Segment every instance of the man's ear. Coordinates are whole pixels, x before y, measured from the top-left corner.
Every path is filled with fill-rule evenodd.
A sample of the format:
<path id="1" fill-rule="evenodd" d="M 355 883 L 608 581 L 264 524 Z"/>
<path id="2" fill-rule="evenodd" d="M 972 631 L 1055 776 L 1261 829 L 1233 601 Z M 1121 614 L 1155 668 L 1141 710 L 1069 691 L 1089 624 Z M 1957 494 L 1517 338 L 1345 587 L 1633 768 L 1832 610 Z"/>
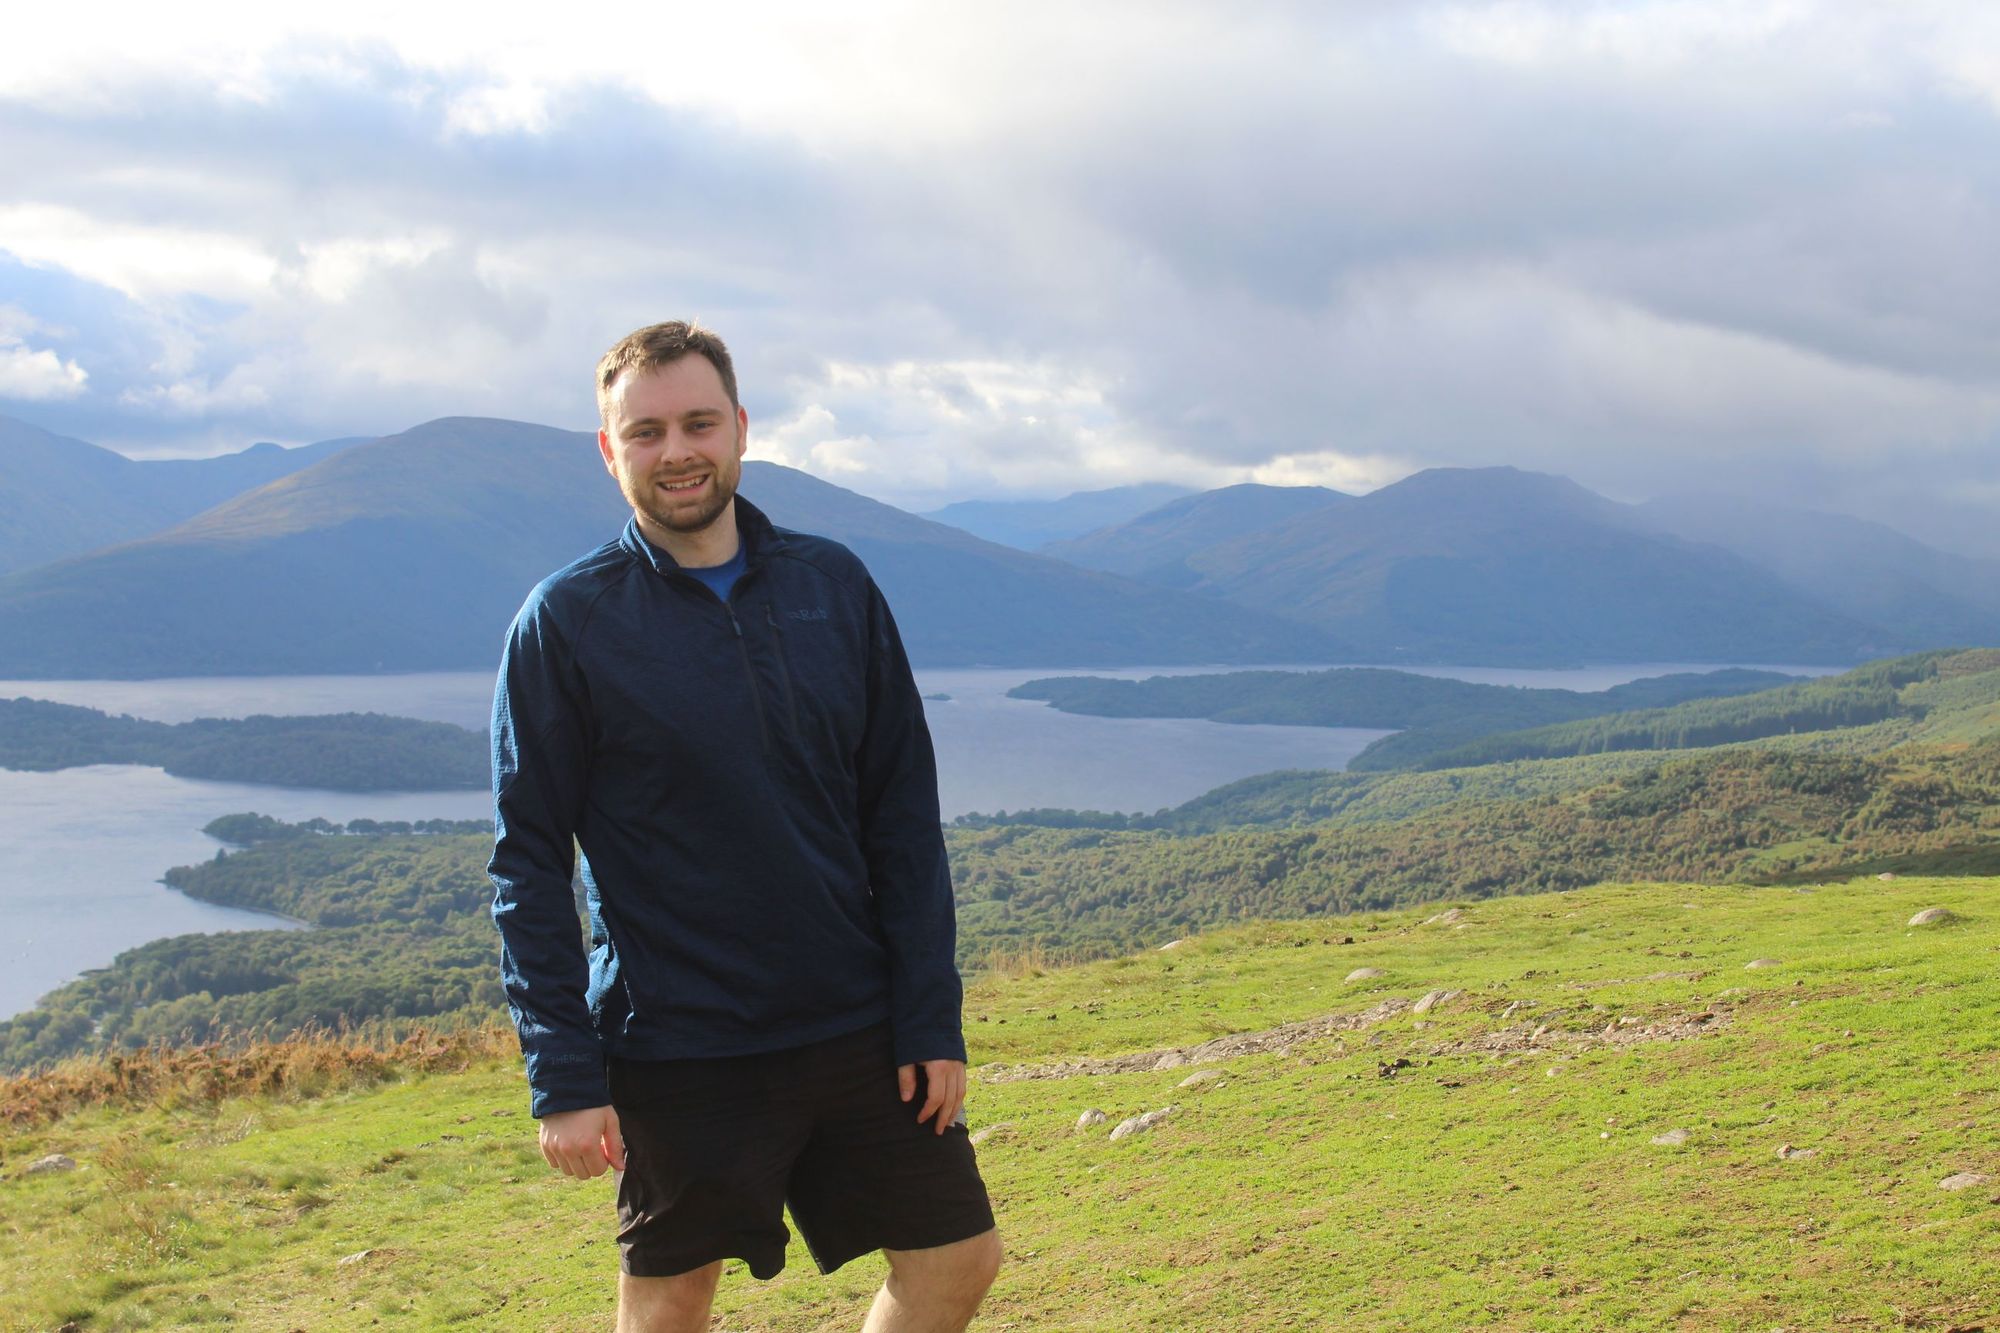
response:
<path id="1" fill-rule="evenodd" d="M 614 455 L 607 431 L 600 426 L 597 436 L 601 457 L 608 472 L 616 477 L 616 469 L 614 465 Z"/>
<path id="2" fill-rule="evenodd" d="M 737 452 L 739 461 L 743 458 L 747 450 L 747 441 L 748 425 L 747 410 L 739 405 L 737 409 L 739 432 L 738 448 Z"/>

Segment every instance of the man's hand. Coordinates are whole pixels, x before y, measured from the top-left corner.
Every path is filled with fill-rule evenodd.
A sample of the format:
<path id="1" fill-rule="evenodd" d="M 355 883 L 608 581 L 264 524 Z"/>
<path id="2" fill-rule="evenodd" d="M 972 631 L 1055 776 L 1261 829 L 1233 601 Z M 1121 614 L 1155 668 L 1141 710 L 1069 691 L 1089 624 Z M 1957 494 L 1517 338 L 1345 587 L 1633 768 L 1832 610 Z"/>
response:
<path id="1" fill-rule="evenodd" d="M 625 1166 L 625 1150 L 617 1116 L 611 1106 L 548 1114 L 540 1120 L 539 1142 L 542 1154 L 551 1167 L 578 1179 L 589 1179 L 601 1175 L 608 1167 L 623 1170 Z"/>
<path id="2" fill-rule="evenodd" d="M 940 1059 L 922 1062 L 927 1094 L 916 1120 L 920 1125 L 936 1113 L 935 1132 L 941 1136 L 957 1117 L 965 1102 L 967 1091 L 967 1065 L 961 1061 Z M 915 1096 L 917 1064 L 899 1066 L 897 1071 L 900 1097 L 906 1104 Z"/>

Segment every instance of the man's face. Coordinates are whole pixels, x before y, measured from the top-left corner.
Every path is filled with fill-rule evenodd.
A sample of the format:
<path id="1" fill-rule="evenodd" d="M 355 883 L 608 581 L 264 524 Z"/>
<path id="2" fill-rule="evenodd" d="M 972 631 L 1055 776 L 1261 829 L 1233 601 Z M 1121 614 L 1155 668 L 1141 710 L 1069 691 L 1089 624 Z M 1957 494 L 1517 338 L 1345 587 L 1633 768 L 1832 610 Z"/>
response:
<path id="1" fill-rule="evenodd" d="M 665 532 L 692 535 L 706 530 L 728 510 L 740 480 L 742 458 L 747 445 L 747 413 L 731 404 L 716 369 L 705 357 L 691 353 L 653 371 L 626 372 L 613 384 L 598 442 L 606 466 L 639 516 Z"/>

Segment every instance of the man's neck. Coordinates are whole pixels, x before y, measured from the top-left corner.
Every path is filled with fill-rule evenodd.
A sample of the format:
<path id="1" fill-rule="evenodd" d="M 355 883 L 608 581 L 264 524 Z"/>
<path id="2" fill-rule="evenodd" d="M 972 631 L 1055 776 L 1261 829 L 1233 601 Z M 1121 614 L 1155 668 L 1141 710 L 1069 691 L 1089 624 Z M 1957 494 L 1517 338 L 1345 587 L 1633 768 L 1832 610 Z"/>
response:
<path id="1" fill-rule="evenodd" d="M 705 568 L 723 565 L 733 559 L 741 547 L 733 496 L 726 509 L 708 526 L 696 532 L 678 532 L 663 528 L 643 513 L 635 513 L 639 528 L 646 539 L 672 557 L 677 565 L 684 568 Z"/>

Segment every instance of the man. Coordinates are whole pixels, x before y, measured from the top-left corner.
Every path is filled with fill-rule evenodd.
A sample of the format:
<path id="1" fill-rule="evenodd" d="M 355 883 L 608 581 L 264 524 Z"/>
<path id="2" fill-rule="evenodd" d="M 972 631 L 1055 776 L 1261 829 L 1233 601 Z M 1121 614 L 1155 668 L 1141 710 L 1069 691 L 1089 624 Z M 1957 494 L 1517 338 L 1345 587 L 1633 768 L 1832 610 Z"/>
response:
<path id="1" fill-rule="evenodd" d="M 880 1248 L 891 1266 L 865 1330 L 960 1330 L 968 1323 L 999 1265 L 1000 1245 L 960 1112 L 967 1088 L 951 893 L 940 827 L 933 750 L 907 659 L 886 604 L 861 563 L 838 543 L 777 528 L 737 492 L 748 429 L 727 347 L 711 332 L 676 321 L 628 334 L 598 363 L 599 452 L 634 512 L 621 536 L 543 581 L 523 605 L 507 641 L 493 711 L 496 848 L 491 864 L 505 986 L 521 1039 L 545 1159 L 580 1180 L 619 1170 L 619 1330 L 705 1330 L 722 1261 L 739 1257 L 762 1280 L 784 1265 L 786 1203 L 822 1272 Z M 592 949 L 585 959 L 571 886 L 579 846 Z"/>

